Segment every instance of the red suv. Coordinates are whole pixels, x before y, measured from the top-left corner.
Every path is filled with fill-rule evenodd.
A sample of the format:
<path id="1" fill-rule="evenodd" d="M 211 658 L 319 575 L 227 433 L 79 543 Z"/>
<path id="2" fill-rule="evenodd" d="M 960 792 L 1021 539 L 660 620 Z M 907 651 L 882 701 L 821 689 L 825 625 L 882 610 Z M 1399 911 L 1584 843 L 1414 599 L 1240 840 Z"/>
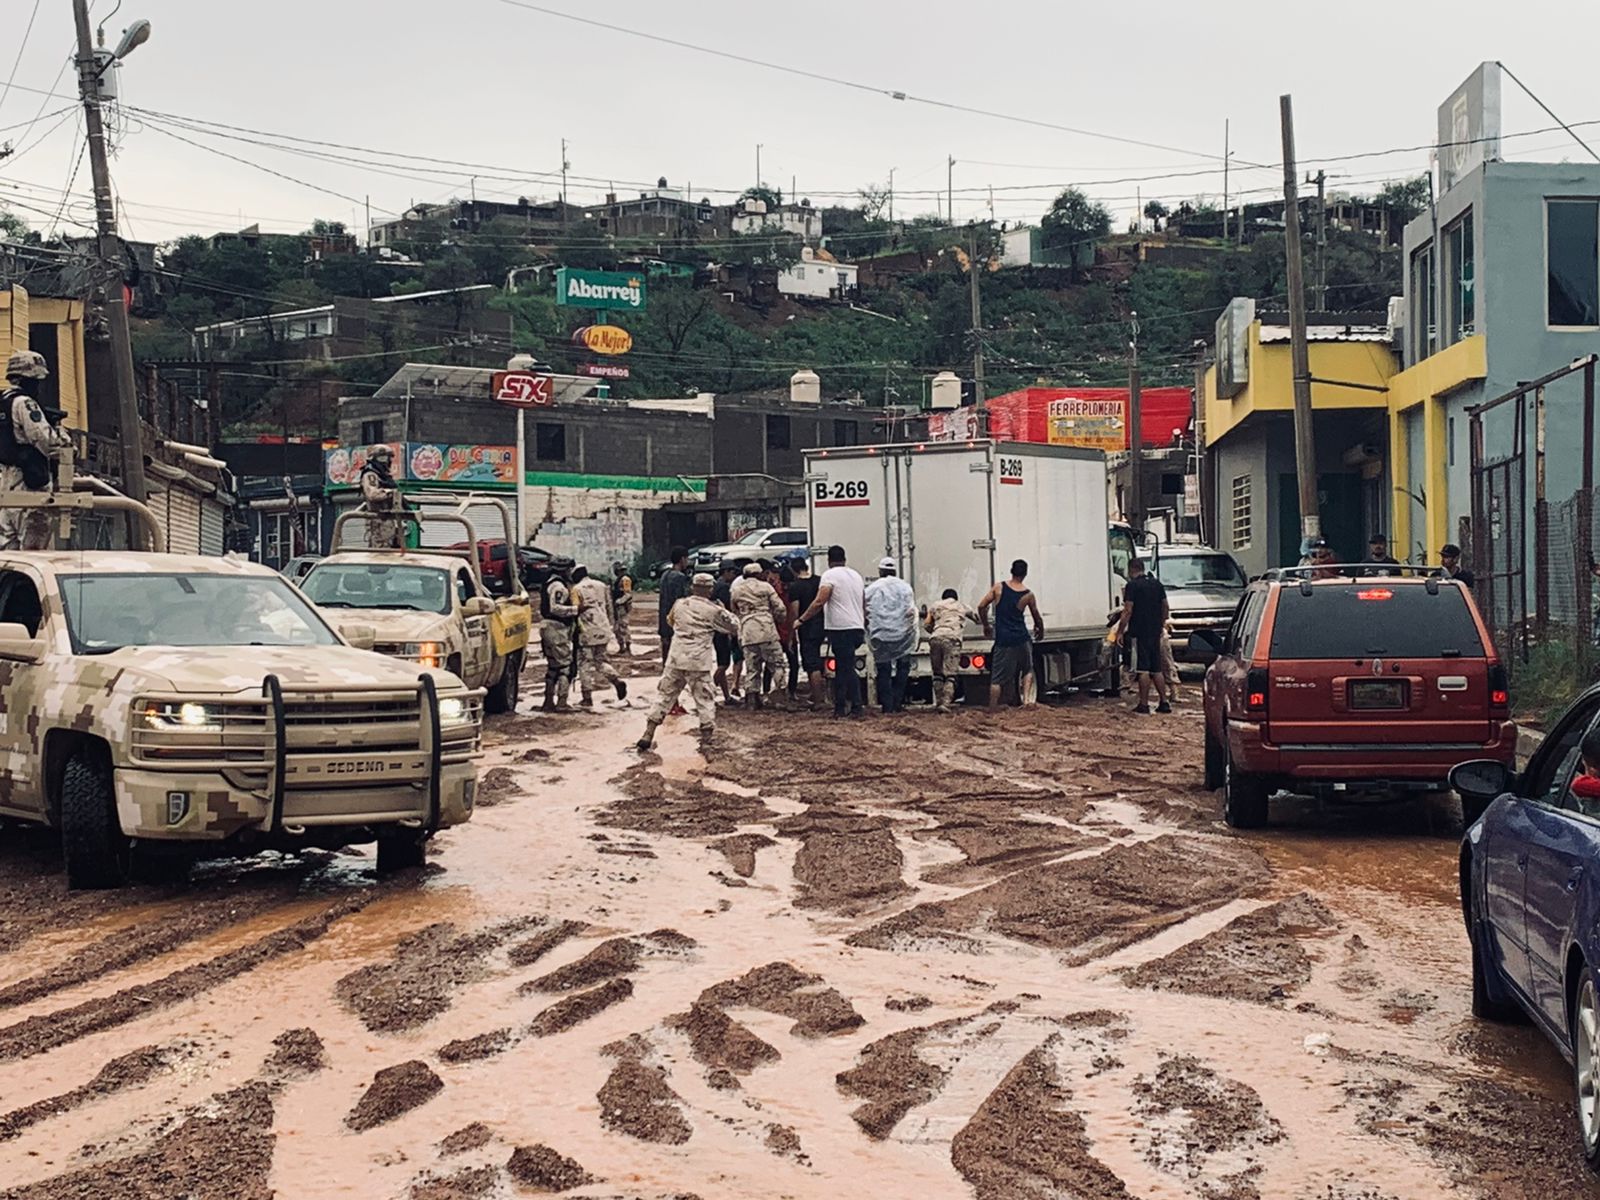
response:
<path id="1" fill-rule="evenodd" d="M 1356 578 L 1322 567 L 1272 571 L 1249 586 L 1226 633 L 1196 633 L 1189 647 L 1198 661 L 1212 659 L 1204 681 L 1206 786 L 1225 789 L 1224 820 L 1235 828 L 1258 828 L 1267 822 L 1269 797 L 1278 790 L 1350 797 L 1362 794 L 1446 790 L 1449 770 L 1461 761 L 1489 758 L 1513 766 L 1518 731 L 1509 717 L 1508 679 L 1472 598 L 1464 585 L 1410 568 L 1389 568 L 1394 574 Z"/>

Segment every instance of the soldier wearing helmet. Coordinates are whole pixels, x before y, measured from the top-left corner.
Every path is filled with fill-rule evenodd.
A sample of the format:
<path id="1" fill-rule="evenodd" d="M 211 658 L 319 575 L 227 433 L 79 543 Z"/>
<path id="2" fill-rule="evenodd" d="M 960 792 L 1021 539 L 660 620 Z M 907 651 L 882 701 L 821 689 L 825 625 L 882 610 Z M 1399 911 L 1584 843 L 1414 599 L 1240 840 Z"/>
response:
<path id="1" fill-rule="evenodd" d="M 19 492 L 48 492 L 53 482 L 53 462 L 57 451 L 70 443 L 65 433 L 49 419 L 38 401 L 42 382 L 50 376 L 43 356 L 29 349 L 12 352 L 7 363 L 5 387 L 0 392 L 0 494 Z M 50 548 L 55 532 L 50 514 L 40 509 L 0 508 L 0 550 L 37 550 Z"/>
<path id="2" fill-rule="evenodd" d="M 682 693 L 687 690 L 694 701 L 702 748 L 709 743 L 714 733 L 716 712 L 711 678 L 716 667 L 715 636 L 733 637 L 740 629 L 736 617 L 712 598 L 715 579 L 706 572 L 693 575 L 690 595 L 676 601 L 665 617 L 674 634 L 658 689 L 658 696 L 647 717 L 645 730 L 635 745 L 641 751 L 651 750 L 658 727 L 675 707 Z"/>
<path id="3" fill-rule="evenodd" d="M 626 565 L 619 560 L 612 563 L 611 597 L 613 612 L 613 625 L 619 654 L 625 658 L 631 657 L 631 632 L 629 628 L 634 601 L 634 580 Z"/>
<path id="4" fill-rule="evenodd" d="M 573 601 L 569 584 L 575 562 L 570 557 L 554 557 L 548 563 L 549 577 L 540 592 L 540 627 L 541 647 L 546 665 L 544 711 L 570 712 L 569 695 L 574 674 L 575 652 L 573 633 L 580 607 Z"/>
<path id="5" fill-rule="evenodd" d="M 371 447 L 360 475 L 360 486 L 365 509 L 374 515 L 395 514 L 391 519 L 376 519 L 367 521 L 367 541 L 370 548 L 398 548 L 404 546 L 403 523 L 397 515 L 403 511 L 400 489 L 392 474 L 393 453 L 389 446 L 381 444 Z"/>

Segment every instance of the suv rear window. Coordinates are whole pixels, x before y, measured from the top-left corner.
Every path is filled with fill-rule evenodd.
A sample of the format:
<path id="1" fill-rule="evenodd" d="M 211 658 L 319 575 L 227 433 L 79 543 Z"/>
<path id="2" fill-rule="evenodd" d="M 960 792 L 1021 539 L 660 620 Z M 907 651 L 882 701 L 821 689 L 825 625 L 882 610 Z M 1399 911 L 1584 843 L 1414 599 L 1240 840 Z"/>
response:
<path id="1" fill-rule="evenodd" d="M 1394 586 L 1379 578 L 1340 586 L 1316 585 L 1308 597 L 1296 585 L 1280 588 L 1271 649 L 1272 658 L 1322 659 L 1386 657 L 1413 658 L 1482 658 L 1486 655 L 1465 596 L 1459 588 L 1445 585 L 1433 596 L 1423 586 Z"/>

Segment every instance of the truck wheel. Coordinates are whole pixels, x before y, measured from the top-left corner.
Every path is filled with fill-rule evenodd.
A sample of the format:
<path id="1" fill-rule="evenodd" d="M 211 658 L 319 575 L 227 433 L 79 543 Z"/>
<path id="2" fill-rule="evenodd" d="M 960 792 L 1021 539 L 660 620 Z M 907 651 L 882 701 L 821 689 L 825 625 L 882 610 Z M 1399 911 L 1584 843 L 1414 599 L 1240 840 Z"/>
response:
<path id="1" fill-rule="evenodd" d="M 119 887 L 128 881 L 131 858 L 131 842 L 122 832 L 116 813 L 110 765 L 101 751 L 85 747 L 77 752 L 66 765 L 61 786 L 60 813 L 63 854 L 70 889 L 95 889 Z"/>
<path id="2" fill-rule="evenodd" d="M 426 851 L 426 839 L 418 832 L 407 829 L 379 834 L 377 838 L 376 867 L 377 874 L 381 877 L 403 870 L 424 866 Z"/>
<path id="3" fill-rule="evenodd" d="M 1268 821 L 1268 789 L 1264 780 L 1257 775 L 1236 771 L 1230 755 L 1224 755 L 1224 820 L 1229 827 L 1237 829 L 1257 829 L 1265 826 Z"/>
<path id="4" fill-rule="evenodd" d="M 1100 692 L 1101 697 L 1115 699 L 1120 698 L 1122 687 L 1120 664 L 1111 668 L 1107 671 L 1102 673 L 1103 686 Z"/>
<path id="5" fill-rule="evenodd" d="M 500 681 L 489 690 L 485 702 L 487 710 L 491 713 L 500 714 L 514 712 L 520 692 L 521 654 L 515 652 L 507 657 Z"/>
<path id="6" fill-rule="evenodd" d="M 1204 745 L 1204 786 L 1206 790 L 1213 791 L 1222 786 L 1226 772 L 1223 746 L 1213 737 L 1208 726 L 1205 732 Z"/>

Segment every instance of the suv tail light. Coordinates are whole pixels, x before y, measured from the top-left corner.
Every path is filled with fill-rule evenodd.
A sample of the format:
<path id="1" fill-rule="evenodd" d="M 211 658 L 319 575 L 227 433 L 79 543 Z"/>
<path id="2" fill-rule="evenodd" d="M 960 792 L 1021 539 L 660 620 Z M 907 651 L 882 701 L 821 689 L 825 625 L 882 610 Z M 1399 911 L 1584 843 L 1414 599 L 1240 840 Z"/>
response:
<path id="1" fill-rule="evenodd" d="M 1491 710 L 1497 715 L 1503 715 L 1509 713 L 1509 689 L 1507 672 L 1503 665 L 1497 663 L 1490 668 L 1489 679 L 1489 697 Z"/>
<path id="2" fill-rule="evenodd" d="M 1265 717 L 1267 712 L 1268 694 L 1268 672 L 1266 668 L 1257 667 L 1249 670 L 1246 679 L 1246 710 L 1249 715 L 1255 717 Z"/>

